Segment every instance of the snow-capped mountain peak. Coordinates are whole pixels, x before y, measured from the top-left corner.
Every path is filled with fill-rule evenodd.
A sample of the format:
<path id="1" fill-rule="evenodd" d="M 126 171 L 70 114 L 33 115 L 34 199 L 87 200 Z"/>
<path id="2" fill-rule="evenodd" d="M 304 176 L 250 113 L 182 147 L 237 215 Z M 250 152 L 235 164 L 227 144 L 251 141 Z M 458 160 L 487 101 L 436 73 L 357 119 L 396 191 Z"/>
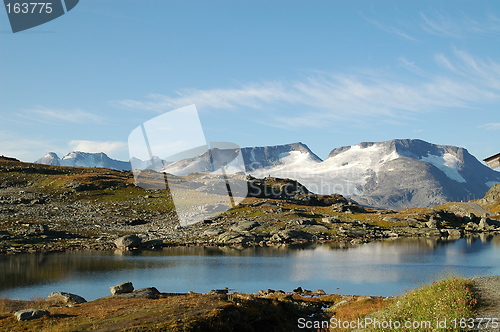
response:
<path id="1" fill-rule="evenodd" d="M 59 158 L 56 153 L 51 152 L 34 162 L 36 163 L 62 166 L 83 167 L 98 167 L 115 169 L 122 170 L 131 170 L 130 163 L 109 158 L 105 153 L 90 153 L 78 151 L 75 151 L 68 154 L 62 158 Z"/>

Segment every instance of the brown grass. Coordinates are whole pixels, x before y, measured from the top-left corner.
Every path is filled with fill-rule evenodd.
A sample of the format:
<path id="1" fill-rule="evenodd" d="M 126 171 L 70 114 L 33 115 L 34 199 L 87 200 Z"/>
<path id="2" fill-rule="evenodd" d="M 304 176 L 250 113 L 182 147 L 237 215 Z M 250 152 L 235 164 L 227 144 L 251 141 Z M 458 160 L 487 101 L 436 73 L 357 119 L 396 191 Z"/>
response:
<path id="1" fill-rule="evenodd" d="M 160 299 L 126 299 L 118 297 L 112 297 L 100 299 L 71 307 L 57 306 L 45 301 L 16 301 L 5 299 L 0 300 L 0 331 L 32 331 L 43 332 L 48 331 L 142 331 L 246 331 L 269 330 L 265 326 L 275 326 L 279 332 L 284 328 L 293 328 L 293 324 L 297 321 L 299 313 L 289 301 L 251 297 L 234 297 L 228 300 L 225 296 L 194 294 L 189 294 L 172 296 L 163 295 Z M 15 311 L 26 308 L 41 308 L 49 310 L 51 316 L 25 322 L 18 322 L 13 315 Z"/>

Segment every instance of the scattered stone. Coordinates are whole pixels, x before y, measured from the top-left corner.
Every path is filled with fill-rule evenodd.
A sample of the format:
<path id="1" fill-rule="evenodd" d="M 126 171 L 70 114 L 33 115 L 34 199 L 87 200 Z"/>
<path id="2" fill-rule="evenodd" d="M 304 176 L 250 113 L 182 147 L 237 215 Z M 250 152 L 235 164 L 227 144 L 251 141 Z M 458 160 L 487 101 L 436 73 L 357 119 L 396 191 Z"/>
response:
<path id="1" fill-rule="evenodd" d="M 50 314 L 49 311 L 41 309 L 23 309 L 25 310 L 20 310 L 14 313 L 18 321 L 27 321 L 39 318 Z"/>
<path id="2" fill-rule="evenodd" d="M 459 238 L 463 235 L 463 231 L 459 229 L 446 229 L 441 231 L 444 236 L 446 236 L 454 238 Z"/>
<path id="3" fill-rule="evenodd" d="M 140 218 L 136 218 L 134 219 L 125 221 L 125 224 L 129 226 L 134 226 L 147 224 L 148 222 Z"/>
<path id="4" fill-rule="evenodd" d="M 130 293 L 134 291 L 134 288 L 132 282 L 127 282 L 114 286 L 110 287 L 110 291 L 113 295 L 126 293 Z"/>
<path id="5" fill-rule="evenodd" d="M 303 220 L 298 220 L 295 222 L 299 225 L 318 225 L 318 223 L 313 219 L 301 219 Z"/>
<path id="6" fill-rule="evenodd" d="M 292 290 L 293 293 L 301 294 L 305 291 L 301 288 L 303 287 L 298 286 L 300 287 L 295 288 L 297 289 Z"/>
<path id="7" fill-rule="evenodd" d="M 211 290 L 206 294 L 211 295 L 227 295 L 229 291 L 229 290 L 227 287 L 223 289 L 217 289 Z"/>
<path id="8" fill-rule="evenodd" d="M 321 221 L 324 223 L 330 224 L 337 223 L 341 222 L 342 221 L 338 218 L 332 217 L 323 217 Z"/>
<path id="9" fill-rule="evenodd" d="M 227 244 L 240 244 L 260 242 L 260 239 L 259 239 L 251 233 L 247 232 L 241 232 L 230 231 L 223 233 L 217 237 L 217 242 Z"/>
<path id="10" fill-rule="evenodd" d="M 118 249 L 119 248 L 128 248 L 126 249 L 136 248 L 140 246 L 142 241 L 143 240 L 136 235 L 127 235 L 116 239 L 114 242 Z"/>
<path id="11" fill-rule="evenodd" d="M 343 300 L 339 302 L 334 304 L 333 307 L 337 307 L 350 302 L 350 300 L 346 300 L 348 299 L 344 300 Z"/>
<path id="12" fill-rule="evenodd" d="M 231 230 L 238 232 L 249 231 L 255 228 L 256 227 L 260 226 L 260 223 L 259 223 L 255 221 L 247 221 L 238 224 L 232 227 Z"/>
<path id="13" fill-rule="evenodd" d="M 46 235 L 49 229 L 47 225 L 41 224 L 30 224 L 28 228 L 25 233 L 26 236 L 33 236 Z"/>
<path id="14" fill-rule="evenodd" d="M 297 230 L 291 229 L 287 229 L 289 230 L 283 230 L 279 231 L 276 233 L 271 237 L 271 241 L 276 242 L 291 242 L 304 240 L 308 240 L 312 239 L 312 234 L 309 233 L 304 231 Z"/>
<path id="15" fill-rule="evenodd" d="M 276 291 L 272 289 L 266 289 L 268 290 L 263 291 L 265 290 L 259 290 L 258 294 L 261 296 L 266 296 L 272 294 L 274 294 Z"/>
<path id="16" fill-rule="evenodd" d="M 211 229 L 204 231 L 203 235 L 206 236 L 216 236 L 221 234 L 225 232 L 225 230 L 220 228 L 216 228 L 218 229 Z"/>
<path id="17" fill-rule="evenodd" d="M 70 293 L 64 292 L 52 292 L 47 298 L 47 300 L 51 300 L 56 302 L 60 302 L 66 304 L 72 303 L 77 304 L 79 304 L 87 302 L 84 298 L 78 295 Z"/>

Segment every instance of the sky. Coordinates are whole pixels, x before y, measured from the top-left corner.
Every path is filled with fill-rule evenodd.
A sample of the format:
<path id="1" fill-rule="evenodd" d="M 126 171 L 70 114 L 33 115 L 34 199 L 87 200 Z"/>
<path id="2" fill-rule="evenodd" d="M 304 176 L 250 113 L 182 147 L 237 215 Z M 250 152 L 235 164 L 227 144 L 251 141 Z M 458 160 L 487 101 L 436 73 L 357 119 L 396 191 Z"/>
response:
<path id="1" fill-rule="evenodd" d="M 82 0 L 74 9 L 53 21 L 22 32 L 12 33 L 5 8 L 0 9 L 0 154 L 32 162 L 52 150 L 61 157 L 72 151 L 104 152 L 114 159 L 129 160 L 127 137 L 138 126 L 166 112 L 194 104 L 198 110 L 206 141 L 230 142 L 242 146 L 263 146 L 302 142 L 324 160 L 333 148 L 367 142 L 377 142 L 400 138 L 415 138 L 438 144 L 462 146 L 480 160 L 500 152 L 500 1 L 454 1 L 238 0 Z"/>

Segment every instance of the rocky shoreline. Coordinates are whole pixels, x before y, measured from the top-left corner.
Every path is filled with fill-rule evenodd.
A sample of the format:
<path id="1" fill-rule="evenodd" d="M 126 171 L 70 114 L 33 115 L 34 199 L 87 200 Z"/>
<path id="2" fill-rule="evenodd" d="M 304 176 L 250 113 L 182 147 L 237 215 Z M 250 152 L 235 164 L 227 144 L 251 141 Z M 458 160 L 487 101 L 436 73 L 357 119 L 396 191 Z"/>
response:
<path id="1" fill-rule="evenodd" d="M 482 206 L 466 203 L 449 203 L 436 207 L 396 211 L 372 209 L 360 206 L 340 195 L 317 195 L 310 192 L 298 182 L 289 179 L 267 178 L 262 179 L 248 178 L 249 196 L 237 206 L 212 218 L 184 227 L 179 225 L 174 206 L 168 190 L 146 189 L 135 186 L 131 172 L 92 168 L 64 167 L 24 163 L 0 157 L 0 254 L 88 249 L 103 250 L 115 249 L 156 248 L 175 246 L 284 246 L 303 243 L 320 242 L 348 242 L 356 244 L 401 237 L 441 237 L 451 239 L 480 234 L 500 234 L 500 216 L 492 206 L 498 205 L 500 186 L 493 187 L 483 200 L 476 202 Z M 127 243 L 123 243 L 124 237 L 134 235 L 136 240 Z M 209 190 L 209 184 L 200 183 L 200 190 Z M 484 214 L 483 207 L 495 212 Z M 206 204 L 200 208 L 208 209 L 213 207 Z"/>

